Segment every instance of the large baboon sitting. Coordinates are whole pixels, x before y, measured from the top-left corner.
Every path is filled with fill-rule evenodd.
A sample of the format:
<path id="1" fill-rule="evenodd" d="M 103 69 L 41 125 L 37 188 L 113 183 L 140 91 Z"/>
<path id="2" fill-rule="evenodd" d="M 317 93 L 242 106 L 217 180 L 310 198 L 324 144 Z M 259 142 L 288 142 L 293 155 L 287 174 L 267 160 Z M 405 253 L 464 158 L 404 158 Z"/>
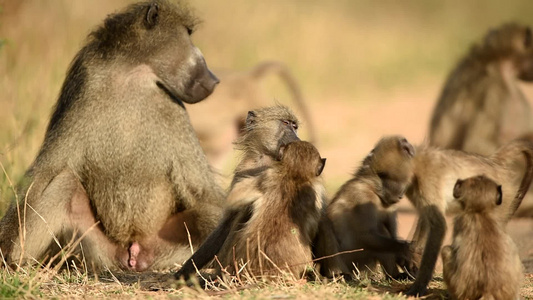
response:
<path id="1" fill-rule="evenodd" d="M 183 104 L 200 102 L 211 93 L 219 81 L 208 69 L 201 53 L 192 43 L 190 37 L 197 20 L 184 4 L 174 5 L 162 0 L 131 4 L 121 12 L 109 16 L 88 38 L 87 42 L 75 57 L 68 71 L 39 153 L 27 172 L 23 192 L 19 200 L 27 199 L 27 205 L 13 203 L 0 223 L 0 248 L 9 265 L 34 259 L 41 261 L 47 256 L 54 241 L 69 240 L 74 233 L 85 234 L 81 248 L 90 268 L 108 267 L 114 269 L 141 271 L 148 269 L 169 267 L 188 258 L 191 254 L 185 223 L 194 245 L 199 245 L 216 226 L 221 215 L 224 193 L 215 182 Z"/>

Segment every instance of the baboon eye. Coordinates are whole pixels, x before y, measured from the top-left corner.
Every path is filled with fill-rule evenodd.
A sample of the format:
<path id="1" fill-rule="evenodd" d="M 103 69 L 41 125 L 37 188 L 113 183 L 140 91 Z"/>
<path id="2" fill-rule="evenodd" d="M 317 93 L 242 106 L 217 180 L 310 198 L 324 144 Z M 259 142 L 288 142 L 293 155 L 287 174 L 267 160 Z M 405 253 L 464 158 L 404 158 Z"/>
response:
<path id="1" fill-rule="evenodd" d="M 298 130 L 298 125 L 296 123 L 292 123 L 292 126 L 294 130 Z"/>
<path id="2" fill-rule="evenodd" d="M 284 125 L 289 126 L 290 124 L 291 123 L 287 120 L 281 120 Z"/>

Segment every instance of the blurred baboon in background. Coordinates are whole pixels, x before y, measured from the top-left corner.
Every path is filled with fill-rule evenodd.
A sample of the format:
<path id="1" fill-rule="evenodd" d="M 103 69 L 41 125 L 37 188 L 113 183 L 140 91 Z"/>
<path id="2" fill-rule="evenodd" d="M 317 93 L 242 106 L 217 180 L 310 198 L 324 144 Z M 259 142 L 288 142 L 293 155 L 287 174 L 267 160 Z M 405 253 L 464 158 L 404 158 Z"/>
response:
<path id="1" fill-rule="evenodd" d="M 27 205 L 13 203 L 0 223 L 0 249 L 9 264 L 34 259 L 41 262 L 50 254 L 47 249 L 58 241 L 69 240 L 75 234 L 86 234 L 81 244 L 88 267 L 139 271 L 158 268 L 167 268 L 191 256 L 188 234 L 193 245 L 199 245 L 216 226 L 222 214 L 224 193 L 215 181 L 183 104 L 200 102 L 212 92 L 219 81 L 209 70 L 199 49 L 192 44 L 190 37 L 198 20 L 184 4 L 174 5 L 162 0 L 131 4 L 124 11 L 109 16 L 89 37 L 85 45 L 76 55 L 68 71 L 39 153 L 26 174 L 26 187 L 19 199 L 27 199 Z"/>
<path id="2" fill-rule="evenodd" d="M 452 245 L 443 247 L 441 254 L 443 262 L 443 276 L 449 291 L 453 299 L 518 299 L 522 275 L 522 264 L 518 255 L 518 251 L 511 238 L 506 234 L 505 229 L 495 216 L 495 208 L 502 204 L 502 187 L 485 176 L 475 176 L 463 180 L 458 179 L 453 190 L 453 197 L 460 205 L 462 210 L 454 220 L 453 239 Z"/>
<path id="3" fill-rule="evenodd" d="M 344 184 L 337 193 L 327 209 L 328 216 L 333 224 L 335 234 L 339 242 L 339 251 L 362 249 L 362 251 L 341 255 L 342 260 L 348 268 L 354 271 L 364 271 L 368 269 L 375 271 L 378 261 L 386 274 L 394 278 L 406 277 L 398 271 L 398 266 L 409 260 L 410 254 L 409 243 L 397 239 L 397 226 L 396 211 L 393 205 L 400 201 L 413 176 L 413 168 L 412 159 L 415 153 L 414 147 L 402 136 L 389 136 L 381 139 L 363 161 L 353 178 Z"/>
<path id="4" fill-rule="evenodd" d="M 430 125 L 429 139 L 430 145 L 443 148 L 460 150 L 485 155 L 489 155 L 505 144 L 516 138 L 522 137 L 531 138 L 533 129 L 533 116 L 529 103 L 520 88 L 518 82 L 523 81 L 529 82 L 533 81 L 533 39 L 531 30 L 529 26 L 513 23 L 509 23 L 489 31 L 482 42 L 473 46 L 469 53 L 462 59 L 448 77 L 434 110 Z M 533 217 L 533 196 L 527 197 L 516 216 L 528 216 Z"/>
<path id="5" fill-rule="evenodd" d="M 430 126 L 430 145 L 445 148 L 460 150 L 487 155 L 491 154 L 504 144 L 527 133 L 533 129 L 533 122 L 530 106 L 518 85 L 518 80 L 533 81 L 533 44 L 531 28 L 511 22 L 488 32 L 481 44 L 474 45 L 470 51 L 459 63 L 449 76 L 434 110 Z"/>
<path id="6" fill-rule="evenodd" d="M 317 142 L 316 133 L 313 121 L 297 80 L 284 63 L 275 61 L 266 61 L 258 64 L 249 70 L 245 71 L 221 71 L 216 73 L 221 77 L 221 82 L 217 89 L 205 102 L 188 108 L 192 125 L 197 133 L 202 147 L 210 163 L 217 168 L 220 168 L 225 156 L 231 152 L 233 142 L 243 128 L 247 111 L 270 104 L 277 99 L 265 99 L 265 92 L 261 92 L 261 84 L 272 74 L 277 75 L 286 87 L 296 107 L 302 115 L 311 142 Z"/>

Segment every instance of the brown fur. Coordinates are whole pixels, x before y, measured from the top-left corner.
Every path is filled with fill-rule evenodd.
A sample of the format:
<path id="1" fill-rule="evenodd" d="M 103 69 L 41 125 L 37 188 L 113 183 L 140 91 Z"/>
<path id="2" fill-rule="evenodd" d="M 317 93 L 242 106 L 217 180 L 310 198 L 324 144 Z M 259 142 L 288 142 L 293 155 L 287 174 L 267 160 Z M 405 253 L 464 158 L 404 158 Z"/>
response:
<path id="1" fill-rule="evenodd" d="M 481 42 L 473 46 L 469 53 L 462 59 L 448 77 L 432 116 L 429 135 L 430 145 L 443 148 L 460 150 L 485 155 L 489 155 L 505 144 L 519 137 L 530 138 L 533 131 L 533 116 L 530 105 L 519 85 L 519 81 L 533 82 L 533 39 L 530 27 L 515 23 L 508 23 L 489 31 Z M 526 217 L 533 217 L 533 196 L 528 196 L 515 216 Z"/>
<path id="2" fill-rule="evenodd" d="M 522 140 L 516 140 L 501 148 L 495 153 L 489 157 L 452 150 L 441 150 L 423 146 L 418 149 L 414 159 L 414 177 L 406 195 L 415 206 L 419 214 L 419 221 L 413 238 L 417 251 L 423 250 L 423 254 L 416 280 L 408 293 L 412 295 L 425 293 L 427 285 L 431 278 L 446 230 L 446 224 L 443 213 L 457 213 L 461 209 L 452 194 L 454 183 L 459 178 L 465 178 L 484 174 L 490 179 L 502 184 L 503 194 L 503 204 L 494 211 L 494 217 L 502 226 L 506 224 L 519 206 L 533 179 L 533 148 L 531 142 Z M 516 172 L 516 165 L 521 163 L 526 166 L 525 172 Z"/>
<path id="3" fill-rule="evenodd" d="M 450 75 L 444 87 L 433 114 L 430 131 L 430 145 L 486 155 L 490 155 L 501 146 L 527 133 L 533 129 L 533 120 L 529 104 L 518 85 L 518 80 L 533 81 L 533 43 L 530 27 L 519 24 L 509 23 L 488 32 L 481 44 L 473 46 L 472 50 L 461 60 L 456 68 Z"/>
<path id="4" fill-rule="evenodd" d="M 253 207 L 251 214 L 246 210 L 241 210 L 233 225 L 233 229 L 220 250 L 218 257 L 223 267 L 229 267 L 229 271 L 235 273 L 234 260 L 240 265 L 247 262 L 247 268 L 255 274 L 268 273 L 279 273 L 278 268 L 285 271 L 289 270 L 296 276 L 300 276 L 312 259 L 312 253 L 311 244 L 318 230 L 318 225 L 324 204 L 322 200 L 323 186 L 318 176 L 324 164 L 317 150 L 309 142 L 294 142 L 287 145 L 282 154 L 282 159 L 256 178 L 247 178 L 236 184 L 234 189 L 238 194 L 230 193 L 228 200 L 229 210 L 249 205 Z M 238 185 L 254 186 L 261 195 L 251 203 L 248 194 L 240 194 Z"/>
<path id="5" fill-rule="evenodd" d="M 454 299 L 518 299 L 520 283 L 522 276 L 522 265 L 516 247 L 497 218 L 496 207 L 502 204 L 502 196 L 501 187 L 485 176 L 477 176 L 457 181 L 453 191 L 454 200 L 462 206 L 462 212 L 454 219 L 453 245 L 444 247 L 441 254 L 443 261 L 443 276 L 451 296 Z"/>
<path id="6" fill-rule="evenodd" d="M 298 120 L 291 110 L 284 106 L 278 105 L 248 112 L 243 131 L 236 143 L 236 148 L 242 151 L 242 159 L 235 171 L 233 181 L 230 187 L 230 195 L 246 195 L 250 201 L 260 196 L 257 186 L 241 183 L 241 181 L 256 177 L 272 166 L 274 162 L 278 160 L 279 148 L 293 141 L 299 141 L 297 134 Z M 246 208 L 238 207 L 234 209 L 227 209 L 217 228 L 213 231 L 205 242 L 183 266 L 176 275 L 177 278 L 186 277 L 195 272 L 195 266 L 199 269 L 208 264 L 219 251 L 230 232 L 237 214 Z"/>
<path id="7" fill-rule="evenodd" d="M 325 162 L 314 147 L 308 142 L 295 141 L 286 145 L 281 145 L 278 156 L 281 160 L 256 173 L 250 173 L 240 177 L 236 176 L 227 200 L 228 204 L 225 217 L 219 227 L 193 256 L 176 275 L 177 278 L 186 277 L 194 271 L 193 262 L 199 270 L 217 254 L 221 266 L 231 273 L 235 273 L 236 269 L 246 263 L 246 267 L 256 275 L 277 273 L 282 270 L 292 272 L 295 276 L 300 276 L 312 259 L 312 243 L 316 235 L 323 210 L 323 186 L 319 177 Z M 215 249 L 211 253 L 201 248 Z"/>
<path id="8" fill-rule="evenodd" d="M 37 157 L 27 172 L 23 194 L 27 194 L 27 206 L 13 203 L 0 224 L 0 247 L 9 264 L 34 259 L 41 261 L 48 255 L 47 251 L 55 238 L 69 240 L 73 233 L 82 234 L 98 221 L 98 226 L 87 234 L 82 243 L 84 257 L 90 267 L 139 271 L 169 267 L 191 256 L 184 221 L 190 230 L 193 246 L 201 243 L 215 227 L 221 217 L 224 193 L 216 183 L 190 123 L 183 102 L 194 103 L 202 100 L 211 93 L 218 81 L 209 71 L 199 50 L 192 45 L 189 36 L 197 20 L 184 4 L 174 5 L 162 0 L 133 4 L 117 14 L 110 15 L 89 37 L 84 47 L 78 52 L 69 69 L 47 130 L 43 144 Z M 21 220 L 26 235 L 19 234 Z"/>
<path id="9" fill-rule="evenodd" d="M 328 216 L 332 221 L 336 237 L 339 241 L 341 251 L 363 249 L 363 251 L 342 255 L 342 260 L 349 269 L 357 271 L 374 270 L 378 261 L 381 265 L 385 273 L 394 278 L 402 277 L 398 270 L 397 263 L 409 257 L 409 243 L 397 240 L 397 229 L 396 212 L 392 206 L 401 199 L 412 177 L 413 167 L 412 160 L 414 153 L 414 147 L 402 136 L 389 136 L 381 139 L 367 157 L 363 161 L 361 166 L 351 179 L 342 186 L 333 199 L 327 210 Z"/>
<path id="10" fill-rule="evenodd" d="M 189 113 L 192 124 L 199 137 L 200 143 L 210 163 L 215 166 L 219 166 L 226 156 L 231 152 L 233 140 L 244 127 L 246 112 L 257 107 L 263 106 L 267 103 L 271 103 L 273 99 L 266 99 L 261 91 L 261 83 L 272 75 L 276 75 L 286 87 L 295 106 L 301 114 L 311 142 L 316 142 L 316 130 L 298 82 L 285 63 L 274 61 L 265 61 L 259 63 L 248 70 L 242 71 L 218 71 L 216 75 L 220 75 L 221 83 L 213 94 L 207 98 L 205 102 L 191 107 Z"/>

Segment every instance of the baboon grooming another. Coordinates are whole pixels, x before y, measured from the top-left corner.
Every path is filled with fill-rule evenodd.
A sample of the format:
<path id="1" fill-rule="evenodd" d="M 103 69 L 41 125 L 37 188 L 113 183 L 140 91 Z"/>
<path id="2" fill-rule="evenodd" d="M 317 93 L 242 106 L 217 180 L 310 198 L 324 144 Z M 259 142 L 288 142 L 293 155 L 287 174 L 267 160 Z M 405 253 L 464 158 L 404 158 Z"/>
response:
<path id="1" fill-rule="evenodd" d="M 419 219 L 413 239 L 417 251 L 424 250 L 416 279 L 407 294 L 420 295 L 425 294 L 427 285 L 431 279 L 435 265 L 446 231 L 446 224 L 444 213 L 457 213 L 461 208 L 458 202 L 454 200 L 452 192 L 457 178 L 467 178 L 481 174 L 485 174 L 489 179 L 502 184 L 503 196 L 503 203 L 494 210 L 494 218 L 504 227 L 519 206 L 530 185 L 533 178 L 533 148 L 530 141 L 520 140 L 515 140 L 488 157 L 451 150 L 441 150 L 425 146 L 418 148 L 413 161 L 414 165 L 414 176 L 411 184 L 405 194 L 418 211 Z M 521 163 L 526 166 L 524 173 L 516 171 L 516 165 Z"/>
<path id="2" fill-rule="evenodd" d="M 495 214 L 496 207 L 502 204 L 502 187 L 483 175 L 456 181 L 453 191 L 453 196 L 463 209 L 455 219 L 452 245 L 443 247 L 441 255 L 443 262 L 443 276 L 452 298 L 457 299 L 518 299 L 520 283 L 522 276 L 522 265 L 516 247 L 511 239 L 506 233 L 502 224 L 497 221 Z"/>
<path id="3" fill-rule="evenodd" d="M 278 61 L 263 61 L 246 71 L 222 70 L 216 72 L 221 77 L 221 83 L 213 94 L 205 102 L 192 106 L 188 109 L 192 125 L 198 135 L 201 145 L 204 150 L 209 161 L 213 166 L 222 161 L 223 156 L 231 151 L 232 143 L 234 139 L 243 128 L 247 110 L 262 106 L 266 103 L 272 101 L 265 99 L 266 93 L 261 93 L 261 85 L 267 79 L 273 76 L 279 77 L 280 83 L 284 84 L 292 101 L 301 114 L 306 126 L 310 142 L 316 142 L 316 134 L 315 127 L 298 82 L 286 64 Z"/>
<path id="4" fill-rule="evenodd" d="M 336 194 L 327 210 L 328 217 L 332 221 L 336 237 L 339 241 L 339 250 L 344 251 L 348 250 L 363 249 L 363 251 L 344 254 L 341 257 L 346 266 L 353 271 L 354 267 L 363 272 L 366 268 L 374 270 L 378 261 L 386 274 L 394 278 L 401 278 L 398 268 L 398 262 L 409 260 L 409 243 L 397 240 L 397 227 L 396 212 L 391 206 L 397 203 L 403 196 L 413 174 L 413 166 L 412 161 L 415 151 L 412 145 L 402 136 L 389 136 L 381 139 L 374 148 L 364 160 L 352 179 L 345 183 Z"/>
<path id="5" fill-rule="evenodd" d="M 486 155 L 490 155 L 501 146 L 533 130 L 533 118 L 529 104 L 519 87 L 518 80 L 533 82 L 533 46 L 532 33 L 530 27 L 513 23 L 509 23 L 488 32 L 481 44 L 474 45 L 470 51 L 459 63 L 455 69 L 448 77 L 432 116 L 429 137 L 430 145 Z"/>
<path id="6" fill-rule="evenodd" d="M 184 4 L 174 5 L 162 0 L 131 4 L 121 12 L 109 16 L 102 25 L 90 34 L 85 45 L 76 55 L 68 71 L 38 156 L 27 172 L 27 205 L 13 203 L 0 224 L 0 247 L 9 264 L 33 258 L 41 261 L 50 254 L 47 250 L 55 238 L 69 240 L 73 233 L 83 234 L 98 221 L 98 227 L 88 232 L 82 242 L 83 255 L 89 267 L 119 269 L 137 271 L 169 267 L 191 256 L 185 223 L 190 233 L 193 245 L 199 245 L 217 225 L 222 213 L 224 193 L 216 183 L 191 125 L 183 103 L 196 103 L 208 96 L 219 81 L 209 70 L 201 53 L 192 43 L 190 37 L 197 21 Z"/>
<path id="7" fill-rule="evenodd" d="M 256 275 L 277 274 L 280 270 L 292 272 L 295 276 L 299 276 L 306 270 L 306 264 L 312 261 L 312 243 L 316 235 L 324 204 L 323 199 L 324 188 L 319 177 L 325 164 L 325 159 L 322 159 L 314 146 L 308 142 L 297 141 L 279 147 L 279 161 L 274 162 L 271 166 L 257 174 L 249 174 L 235 179 L 227 200 L 228 204 L 224 220 L 218 227 L 228 232 L 222 237 L 218 237 L 216 245 L 202 245 L 216 248 L 220 265 L 231 273 L 235 273 L 243 264 Z M 199 269 L 214 257 L 201 257 L 203 248 L 200 248 L 176 275 L 177 279 L 194 271 L 193 261 Z"/>

